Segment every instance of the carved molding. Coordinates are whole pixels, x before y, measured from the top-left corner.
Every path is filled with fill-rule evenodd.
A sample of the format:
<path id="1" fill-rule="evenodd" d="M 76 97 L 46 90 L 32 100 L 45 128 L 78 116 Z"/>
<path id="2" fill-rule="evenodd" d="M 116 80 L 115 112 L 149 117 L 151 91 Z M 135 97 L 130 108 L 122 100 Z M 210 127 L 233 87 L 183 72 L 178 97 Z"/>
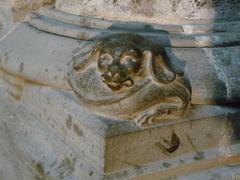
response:
<path id="1" fill-rule="evenodd" d="M 171 63 L 164 49 L 159 45 L 137 34 L 127 33 L 109 35 L 101 38 L 95 43 L 90 42 L 81 47 L 74 53 L 73 60 L 70 66 L 69 77 L 69 82 L 80 101 L 83 105 L 88 107 L 94 113 L 117 119 L 121 119 L 134 120 L 139 125 L 151 124 L 160 120 L 181 115 L 185 113 L 191 101 L 191 89 L 190 85 L 185 78 L 183 71 L 179 71 L 172 67 Z"/>

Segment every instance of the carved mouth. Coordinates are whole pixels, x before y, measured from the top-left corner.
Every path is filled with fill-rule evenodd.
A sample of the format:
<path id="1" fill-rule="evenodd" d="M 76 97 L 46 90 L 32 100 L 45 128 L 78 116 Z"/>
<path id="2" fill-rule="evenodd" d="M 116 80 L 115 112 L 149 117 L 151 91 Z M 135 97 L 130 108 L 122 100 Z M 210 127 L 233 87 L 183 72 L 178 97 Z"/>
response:
<path id="1" fill-rule="evenodd" d="M 133 85 L 134 83 L 132 79 L 130 78 L 127 79 L 121 82 L 109 81 L 108 81 L 103 77 L 102 76 L 102 81 L 111 89 L 114 91 L 118 91 L 119 90 L 123 87 L 126 86 L 124 87 L 129 87 Z"/>

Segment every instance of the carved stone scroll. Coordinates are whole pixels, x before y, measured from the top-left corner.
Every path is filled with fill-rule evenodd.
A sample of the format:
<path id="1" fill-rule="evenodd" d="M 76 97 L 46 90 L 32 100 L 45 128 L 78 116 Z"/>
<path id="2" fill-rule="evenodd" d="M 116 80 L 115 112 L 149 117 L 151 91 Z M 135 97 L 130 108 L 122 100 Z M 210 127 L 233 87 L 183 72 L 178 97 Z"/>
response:
<path id="1" fill-rule="evenodd" d="M 75 52 L 73 60 L 70 66 L 69 77 L 69 82 L 81 103 L 89 108 L 94 112 L 111 118 L 133 120 L 139 125 L 151 124 L 160 120 L 181 115 L 185 113 L 191 101 L 191 89 L 190 85 L 185 78 L 183 71 L 175 70 L 171 65 L 171 63 L 164 49 L 159 45 L 137 34 L 127 33 L 115 34 L 100 38 L 96 43 L 89 43 Z"/>

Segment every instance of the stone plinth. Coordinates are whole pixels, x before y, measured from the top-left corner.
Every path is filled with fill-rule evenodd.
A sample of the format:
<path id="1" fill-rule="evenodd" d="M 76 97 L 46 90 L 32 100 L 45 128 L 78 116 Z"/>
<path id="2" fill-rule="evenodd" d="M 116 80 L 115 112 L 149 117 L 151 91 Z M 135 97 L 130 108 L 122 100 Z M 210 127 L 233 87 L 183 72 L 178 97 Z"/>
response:
<path id="1" fill-rule="evenodd" d="M 234 120 L 232 117 L 239 115 L 239 110 L 224 108 L 217 106 L 196 106 L 192 108 L 186 116 L 177 121 L 172 120 L 164 122 L 161 125 L 144 129 L 140 129 L 132 123 L 119 121 L 113 121 L 93 115 L 79 106 L 74 94 L 63 90 L 59 90 L 49 87 L 42 87 L 37 85 L 25 84 L 21 99 L 21 106 L 15 109 L 20 118 L 21 126 L 17 128 L 13 138 L 16 145 L 20 152 L 24 152 L 23 157 L 27 159 L 29 166 L 33 166 L 42 165 L 45 176 L 67 179 L 122 179 L 132 177 L 138 177 L 156 174 L 165 176 L 165 170 L 173 168 L 178 170 L 183 165 L 187 168 L 195 164 L 203 169 L 208 161 L 212 161 L 209 167 L 218 167 L 218 161 L 226 156 L 237 158 L 229 163 L 233 163 L 237 162 L 239 149 L 232 127 Z M 181 144 L 175 151 L 171 153 L 166 150 L 170 145 L 165 142 L 171 142 L 174 133 Z M 228 163 L 226 158 L 222 163 L 227 165 Z M 218 127 L 217 129 L 213 131 L 214 127 Z M 180 176 L 184 174 L 178 172 Z"/>

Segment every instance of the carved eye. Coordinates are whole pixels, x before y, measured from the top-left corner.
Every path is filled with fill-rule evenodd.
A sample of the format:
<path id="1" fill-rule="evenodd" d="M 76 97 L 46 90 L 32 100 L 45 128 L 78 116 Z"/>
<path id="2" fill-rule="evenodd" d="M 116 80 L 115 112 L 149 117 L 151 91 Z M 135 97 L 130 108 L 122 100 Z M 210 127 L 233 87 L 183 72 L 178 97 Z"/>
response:
<path id="1" fill-rule="evenodd" d="M 137 64 L 137 59 L 134 58 L 130 56 L 127 56 L 121 59 L 121 64 L 125 65 L 129 70 L 134 70 L 136 68 Z"/>
<path id="2" fill-rule="evenodd" d="M 100 57 L 99 62 L 98 60 L 98 65 L 100 69 L 105 69 L 112 63 L 113 59 L 111 55 L 109 54 L 102 54 Z"/>
<path id="3" fill-rule="evenodd" d="M 136 59 L 130 56 L 128 56 L 124 57 L 122 60 L 121 58 L 121 63 L 126 65 L 136 63 Z"/>

